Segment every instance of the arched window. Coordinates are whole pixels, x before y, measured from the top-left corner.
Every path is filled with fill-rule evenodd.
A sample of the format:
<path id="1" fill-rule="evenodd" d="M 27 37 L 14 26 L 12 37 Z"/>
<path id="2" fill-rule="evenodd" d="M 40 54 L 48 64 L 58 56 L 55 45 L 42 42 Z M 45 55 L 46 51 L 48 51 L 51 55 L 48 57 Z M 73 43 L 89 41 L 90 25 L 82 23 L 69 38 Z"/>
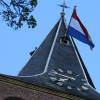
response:
<path id="1" fill-rule="evenodd" d="M 3 100 L 24 100 L 24 99 L 17 97 L 9 97 L 5 99 Z"/>

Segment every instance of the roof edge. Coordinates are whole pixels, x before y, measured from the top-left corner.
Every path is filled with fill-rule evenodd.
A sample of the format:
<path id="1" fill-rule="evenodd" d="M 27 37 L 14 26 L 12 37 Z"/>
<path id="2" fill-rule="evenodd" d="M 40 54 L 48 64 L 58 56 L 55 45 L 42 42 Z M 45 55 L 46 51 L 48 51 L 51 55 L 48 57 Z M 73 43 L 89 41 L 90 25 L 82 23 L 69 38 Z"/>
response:
<path id="1" fill-rule="evenodd" d="M 44 93 L 56 96 L 67 99 L 78 100 L 86 100 L 88 100 L 84 98 L 84 99 L 83 98 L 68 94 L 65 93 L 60 91 L 55 90 L 41 86 L 34 84 L 24 81 L 20 80 L 21 79 L 16 79 L 16 77 L 12 76 L 11 76 L 0 74 L 0 81 L 1 81 L 8 84 L 12 84 L 16 86 L 22 87 L 28 89 L 34 90 L 40 92 L 44 92 Z"/>

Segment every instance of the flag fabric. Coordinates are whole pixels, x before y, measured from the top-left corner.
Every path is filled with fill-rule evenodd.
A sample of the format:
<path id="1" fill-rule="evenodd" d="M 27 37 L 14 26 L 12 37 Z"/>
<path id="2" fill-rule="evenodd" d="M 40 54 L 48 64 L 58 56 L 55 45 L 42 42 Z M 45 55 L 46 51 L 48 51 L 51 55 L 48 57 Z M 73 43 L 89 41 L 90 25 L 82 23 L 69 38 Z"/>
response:
<path id="1" fill-rule="evenodd" d="M 77 39 L 84 43 L 88 44 L 92 50 L 93 47 L 94 49 L 94 45 L 88 33 L 88 32 L 84 26 L 81 22 L 77 15 L 76 10 L 76 6 L 75 6 L 72 16 L 71 21 L 68 28 L 67 34 L 68 34 Z"/>

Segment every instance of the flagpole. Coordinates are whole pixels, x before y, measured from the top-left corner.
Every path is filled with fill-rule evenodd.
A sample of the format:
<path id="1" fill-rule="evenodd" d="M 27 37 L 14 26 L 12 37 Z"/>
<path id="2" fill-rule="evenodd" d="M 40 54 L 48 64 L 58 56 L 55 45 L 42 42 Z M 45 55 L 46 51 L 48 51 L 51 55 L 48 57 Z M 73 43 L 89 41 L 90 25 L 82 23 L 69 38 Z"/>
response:
<path id="1" fill-rule="evenodd" d="M 79 62 L 81 67 L 86 80 L 87 80 L 88 85 L 89 84 L 87 76 L 83 67 L 82 60 L 80 60 L 80 55 L 76 46 L 72 37 L 73 36 L 69 36 L 70 38 L 74 49 Z M 66 31 L 67 32 L 71 22 L 72 16 L 71 17 L 68 27 Z M 75 5 L 73 11 L 74 13 L 74 11 L 76 7 Z M 71 14 L 73 15 L 73 13 Z M 66 35 L 67 35 L 67 34 L 66 33 Z"/>
<path id="2" fill-rule="evenodd" d="M 74 7 L 70 20 L 68 27 L 66 31 L 67 34 L 67 32 L 71 22 L 73 13 L 77 6 L 74 6 Z"/>

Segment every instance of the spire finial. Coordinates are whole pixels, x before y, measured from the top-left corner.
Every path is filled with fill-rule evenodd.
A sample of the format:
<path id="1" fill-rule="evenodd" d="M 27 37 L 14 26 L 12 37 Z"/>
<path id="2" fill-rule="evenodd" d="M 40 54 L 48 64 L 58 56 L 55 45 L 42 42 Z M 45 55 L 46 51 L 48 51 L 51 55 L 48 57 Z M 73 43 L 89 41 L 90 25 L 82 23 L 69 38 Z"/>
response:
<path id="1" fill-rule="evenodd" d="M 65 8 L 69 8 L 71 7 L 67 7 L 65 1 L 66 0 L 63 0 L 63 5 L 57 5 L 63 8 L 61 14 L 61 15 L 65 15 L 64 10 Z"/>

